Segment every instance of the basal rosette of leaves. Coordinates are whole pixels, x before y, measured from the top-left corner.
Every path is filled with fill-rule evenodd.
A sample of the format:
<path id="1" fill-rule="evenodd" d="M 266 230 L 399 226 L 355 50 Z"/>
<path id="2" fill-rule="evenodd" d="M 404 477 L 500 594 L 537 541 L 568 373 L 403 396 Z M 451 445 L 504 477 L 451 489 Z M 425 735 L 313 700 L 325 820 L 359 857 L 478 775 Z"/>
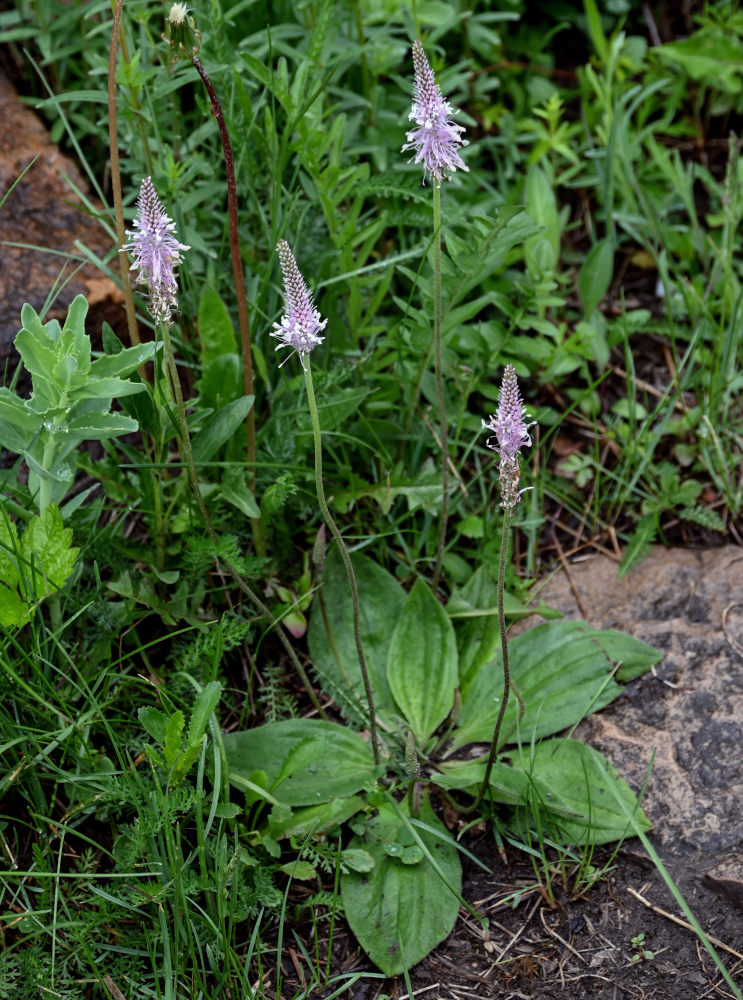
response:
<path id="1" fill-rule="evenodd" d="M 459 848 L 429 802 L 427 787 L 436 786 L 465 808 L 475 798 L 485 771 L 488 744 L 504 688 L 494 582 L 483 567 L 443 607 L 421 579 L 407 592 L 393 576 L 365 556 L 352 556 L 362 598 L 361 628 L 384 750 L 383 763 L 375 768 L 371 750 L 361 731 L 368 725 L 353 632 L 353 611 L 340 556 L 330 552 L 312 612 L 308 640 L 317 681 L 347 716 L 349 727 L 321 720 L 287 720 L 224 736 L 230 781 L 244 796 L 251 828 L 278 857 L 281 838 L 322 835 L 346 822 L 354 833 L 342 863 L 341 893 L 348 922 L 371 960 L 387 975 L 396 975 L 420 961 L 453 927 L 462 898 Z M 630 787 L 599 752 L 575 739 L 556 736 L 617 698 L 626 682 L 641 675 L 662 658 L 658 651 L 624 633 L 560 618 L 536 626 L 510 640 L 511 675 L 524 700 L 523 714 L 516 698 L 510 699 L 501 732 L 500 753 L 489 782 L 490 803 L 500 806 L 503 825 L 521 834 L 539 812 L 539 827 L 565 845 L 592 845 L 616 841 L 651 826 Z M 412 780 L 405 768 L 405 743 L 410 731 L 423 771 Z M 414 792 L 403 801 L 394 793 L 412 782 Z M 529 613 L 510 601 L 509 610 L 516 615 Z"/>

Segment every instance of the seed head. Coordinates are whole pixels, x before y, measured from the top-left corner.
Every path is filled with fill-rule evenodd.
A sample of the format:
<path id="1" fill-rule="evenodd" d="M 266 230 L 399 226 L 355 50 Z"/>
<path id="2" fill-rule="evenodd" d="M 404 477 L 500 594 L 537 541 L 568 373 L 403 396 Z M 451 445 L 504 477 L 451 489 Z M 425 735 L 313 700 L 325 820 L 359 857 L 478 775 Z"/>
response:
<path id="1" fill-rule="evenodd" d="M 198 54 L 201 38 L 201 33 L 196 27 L 196 23 L 185 2 L 173 2 L 166 17 L 164 39 L 169 43 L 171 62 L 175 63 L 181 60 L 191 59 Z"/>
<path id="2" fill-rule="evenodd" d="M 402 146 L 402 151 L 413 149 L 415 154 L 411 162 L 422 163 L 424 170 L 424 182 L 427 173 L 434 177 L 435 184 L 440 185 L 443 177 L 450 179 L 456 169 L 469 171 L 459 154 L 459 147 L 469 144 L 461 135 L 466 129 L 450 120 L 456 112 L 448 102 L 444 100 L 420 41 L 416 40 L 412 48 L 415 77 L 414 88 L 414 98 L 409 118 L 418 126 L 406 133 L 407 142 Z"/>
<path id="3" fill-rule="evenodd" d="M 150 177 L 145 177 L 142 182 L 137 202 L 138 213 L 133 224 L 137 231 L 126 231 L 131 240 L 123 248 L 132 252 L 133 263 L 130 269 L 138 272 L 137 281 L 148 286 L 152 316 L 159 323 L 172 324 L 171 313 L 177 305 L 177 284 L 175 269 L 182 260 L 181 252 L 191 248 L 182 244 L 175 237 L 175 225 L 167 214 L 158 198 Z"/>
<path id="4" fill-rule="evenodd" d="M 311 294 L 300 272 L 293 254 L 286 240 L 280 240 L 277 249 L 282 272 L 285 303 L 285 312 L 279 323 L 273 323 L 274 331 L 270 334 L 279 341 L 276 351 L 283 347 L 291 347 L 292 353 L 297 352 L 304 368 L 304 356 L 325 339 L 318 334 L 327 326 L 327 319 L 322 319 L 319 312 L 314 306 Z M 291 357 L 291 352 L 284 360 L 282 364 Z"/>
<path id="5" fill-rule="evenodd" d="M 486 444 L 500 455 L 499 474 L 502 508 L 511 509 L 519 503 L 523 490 L 519 490 L 520 469 L 519 464 L 519 452 L 521 448 L 533 444 L 528 429 L 533 424 L 525 422 L 526 411 L 520 395 L 515 368 L 509 364 L 505 368 L 501 386 L 498 410 L 495 416 L 491 416 L 489 422 L 482 422 L 485 429 L 493 432 L 494 437 L 489 438 Z"/>
<path id="6" fill-rule="evenodd" d="M 173 27 L 180 27 L 185 23 L 188 13 L 188 9 L 185 3 L 173 3 L 168 14 L 167 20 Z"/>

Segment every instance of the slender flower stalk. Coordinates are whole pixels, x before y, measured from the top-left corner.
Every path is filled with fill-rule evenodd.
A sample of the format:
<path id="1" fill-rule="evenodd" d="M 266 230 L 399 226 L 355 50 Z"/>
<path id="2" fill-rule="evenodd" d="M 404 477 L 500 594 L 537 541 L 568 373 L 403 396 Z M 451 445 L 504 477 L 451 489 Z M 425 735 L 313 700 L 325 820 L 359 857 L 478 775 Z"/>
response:
<path id="1" fill-rule="evenodd" d="M 252 396 L 254 392 L 252 347 L 243 267 L 239 244 L 238 221 L 237 188 L 231 142 L 220 100 L 209 75 L 198 57 L 201 40 L 201 34 L 185 2 L 173 2 L 166 19 L 166 37 L 170 47 L 171 61 L 189 60 L 197 71 L 204 84 L 210 99 L 210 110 L 216 120 L 222 145 L 227 188 L 228 225 L 230 250 L 241 343 L 244 394 Z M 255 489 L 256 446 L 255 441 L 255 410 L 251 407 L 246 418 L 246 446 L 250 491 Z M 256 548 L 259 554 L 264 554 L 264 547 L 259 519 L 251 519 L 251 527 Z"/>
<path id="2" fill-rule="evenodd" d="M 486 792 L 497 753 L 501 729 L 512 687 L 519 701 L 519 717 L 523 715 L 525 706 L 521 695 L 511 677 L 504 603 L 504 593 L 511 515 L 524 490 L 519 488 L 520 471 L 519 452 L 522 447 L 531 445 L 532 441 L 526 420 L 526 412 L 520 395 L 515 368 L 509 364 L 504 371 L 497 413 L 487 422 L 483 420 L 483 427 L 493 434 L 485 443 L 500 455 L 499 478 L 501 506 L 504 510 L 504 516 L 497 586 L 497 606 L 503 663 L 504 681 L 503 695 L 495 725 L 484 777 L 473 808 L 478 806 Z"/>
<path id="3" fill-rule="evenodd" d="M 448 426 L 443 385 L 442 364 L 441 216 L 441 183 L 443 178 L 449 179 L 457 169 L 468 170 L 459 153 L 459 148 L 468 144 L 463 137 L 464 127 L 454 123 L 451 118 L 455 111 L 443 97 L 420 41 L 416 40 L 413 45 L 414 81 L 414 98 L 409 118 L 417 127 L 407 132 L 402 151 L 414 150 L 413 162 L 423 164 L 424 184 L 427 174 L 433 178 L 434 317 L 434 359 L 436 391 L 440 426 L 440 444 L 442 463 L 442 507 L 433 580 L 434 591 L 438 588 L 441 575 L 449 513 L 449 469 Z"/>
<path id="4" fill-rule="evenodd" d="M 218 540 L 199 485 L 187 421 L 186 412 L 170 334 L 172 319 L 170 309 L 175 307 L 177 298 L 177 285 L 174 268 L 181 260 L 180 251 L 190 249 L 177 241 L 174 234 L 174 226 L 158 199 L 150 178 L 146 178 L 142 183 L 138 200 L 139 214 L 134 223 L 137 233 L 130 233 L 133 241 L 124 249 L 131 249 L 134 262 L 131 269 L 138 270 L 138 281 L 148 286 L 154 318 L 165 316 L 158 324 L 163 336 L 166 358 L 177 406 L 183 448 L 189 474 L 190 484 L 216 554 L 219 548 Z M 283 627 L 278 627 L 277 633 L 315 708 L 322 718 L 328 718 Z M 226 559 L 222 559 L 239 588 L 270 622 L 274 620 L 271 611 L 246 582 L 235 566 Z M 218 567 L 221 558 L 216 555 Z"/>
<path id="5" fill-rule="evenodd" d="M 440 441 L 442 468 L 442 504 L 436 560 L 433 579 L 433 590 L 437 590 L 441 576 L 449 512 L 449 466 L 448 421 L 443 383 L 442 366 L 442 299 L 441 276 L 441 187 L 438 183 L 433 190 L 434 264 L 434 358 L 435 382 L 440 424 Z"/>
<path id="6" fill-rule="evenodd" d="M 294 353 L 298 354 L 303 368 L 314 441 L 315 459 L 315 480 L 318 499 L 324 519 L 337 543 L 347 575 L 352 600 L 355 644 L 368 707 L 371 743 L 375 763 L 379 765 L 380 757 L 375 708 L 369 672 L 364 652 L 361 634 L 359 593 L 354 570 L 346 545 L 327 504 L 323 481 L 321 430 L 311 371 L 310 352 L 325 339 L 319 335 L 327 326 L 327 319 L 323 319 L 313 302 L 312 296 L 300 272 L 293 254 L 287 242 L 281 239 L 277 249 L 282 272 L 285 302 L 285 312 L 279 323 L 275 323 L 271 335 L 279 341 L 276 350 L 287 346 L 292 350 L 282 364 Z"/>

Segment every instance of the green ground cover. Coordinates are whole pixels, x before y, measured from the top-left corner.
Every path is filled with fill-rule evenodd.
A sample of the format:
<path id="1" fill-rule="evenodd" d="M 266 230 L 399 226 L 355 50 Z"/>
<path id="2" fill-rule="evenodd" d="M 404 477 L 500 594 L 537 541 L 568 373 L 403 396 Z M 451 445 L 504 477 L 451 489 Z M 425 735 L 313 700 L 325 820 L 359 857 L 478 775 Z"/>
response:
<path id="1" fill-rule="evenodd" d="M 700 5 L 693 22 L 646 19 L 632 0 L 567 4 L 403 2 L 205 3 L 187 12 L 141 0 L 119 4 L 120 31 L 111 65 L 112 9 L 108 3 L 23 0 L 0 14 L 0 37 L 22 75 L 22 91 L 47 116 L 53 137 L 78 157 L 100 202 L 90 207 L 112 240 L 101 270 L 132 295 L 118 247 L 137 248 L 145 217 L 144 177 L 174 227 L 177 301 L 162 301 L 171 286 L 134 285 L 128 333 L 86 329 L 86 301 L 76 298 L 62 324 L 18 302 L 17 372 L 0 392 L 0 657 L 5 695 L 0 706 L 0 929 L 0 997 L 127 998 L 263 997 L 262 974 L 272 968 L 271 995 L 283 996 L 278 953 L 294 912 L 326 933 L 345 917 L 370 960 L 386 974 L 403 974 L 450 930 L 461 904 L 459 846 L 437 808 L 445 798 L 469 820 L 488 819 L 496 837 L 572 866 L 578 891 L 596 879 L 591 850 L 648 828 L 634 794 L 598 753 L 565 734 L 661 656 L 633 638 L 550 616 L 505 645 L 504 624 L 526 617 L 529 585 L 565 552 L 595 545 L 620 553 L 619 573 L 632 572 L 653 542 L 740 542 L 743 450 L 740 220 L 743 215 L 743 167 L 736 133 L 743 105 L 743 16 L 728 2 Z M 417 38 L 464 138 L 461 167 L 437 185 L 407 149 Z M 487 445 L 502 423 L 501 379 L 511 365 L 524 403 L 518 502 L 505 503 L 503 461 Z M 298 267 L 326 324 L 312 353 L 276 354 L 275 325 L 303 304 Z M 347 994 L 362 973 L 333 971 L 328 953 L 304 947 L 305 996 Z M 219 113 L 231 138 L 236 198 L 231 216 Z M 310 887 L 295 905 L 293 884 Z"/>

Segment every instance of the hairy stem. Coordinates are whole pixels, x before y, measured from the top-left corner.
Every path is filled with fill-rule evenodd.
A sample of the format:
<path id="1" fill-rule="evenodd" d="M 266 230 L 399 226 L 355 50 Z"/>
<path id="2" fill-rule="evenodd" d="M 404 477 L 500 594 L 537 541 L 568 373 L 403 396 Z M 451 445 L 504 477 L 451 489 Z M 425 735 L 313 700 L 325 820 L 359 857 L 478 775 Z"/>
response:
<path id="1" fill-rule="evenodd" d="M 448 427 L 442 377 L 442 301 L 441 278 L 441 185 L 434 183 L 433 188 L 434 265 L 434 337 L 436 393 L 439 411 L 442 466 L 442 504 L 436 560 L 433 581 L 433 590 L 437 590 L 441 575 L 449 511 Z"/>
<path id="2" fill-rule="evenodd" d="M 374 702 L 370 679 L 362 642 L 360 626 L 360 607 L 357 581 L 346 545 L 327 505 L 324 490 L 322 470 L 322 446 L 319 416 L 314 391 L 309 355 L 303 359 L 304 374 L 313 432 L 315 455 L 315 479 L 318 498 L 323 516 L 338 546 L 344 564 L 350 587 L 353 608 L 354 634 L 359 664 L 363 680 L 369 714 L 371 741 L 375 764 L 380 764 L 380 756 Z"/>

